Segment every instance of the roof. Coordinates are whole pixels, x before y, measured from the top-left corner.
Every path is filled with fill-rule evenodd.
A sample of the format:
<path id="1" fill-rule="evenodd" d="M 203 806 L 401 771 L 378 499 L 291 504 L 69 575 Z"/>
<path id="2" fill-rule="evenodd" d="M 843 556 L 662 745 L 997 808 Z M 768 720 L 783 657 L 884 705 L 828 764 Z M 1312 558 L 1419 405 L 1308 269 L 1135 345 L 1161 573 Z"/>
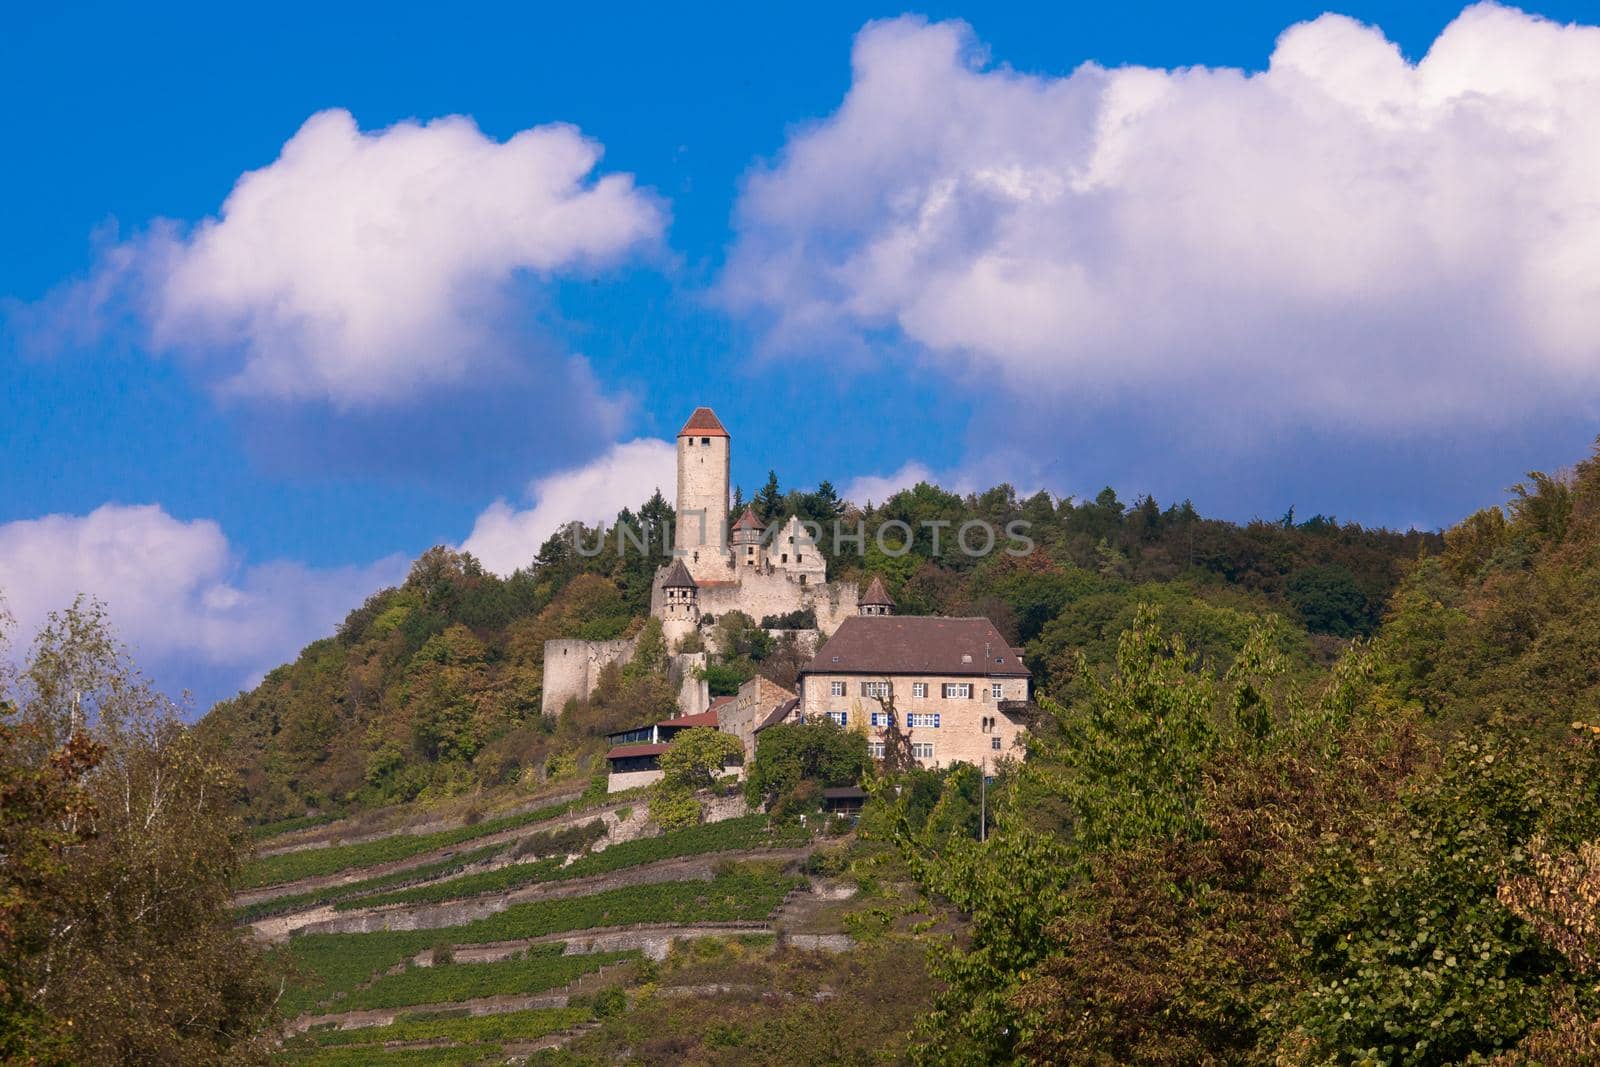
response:
<path id="1" fill-rule="evenodd" d="M 696 408 L 677 436 L 717 436 L 728 437 L 729 435 L 712 410 L 704 406 Z"/>
<path id="2" fill-rule="evenodd" d="M 708 711 L 687 716 L 678 717 L 662 720 L 655 725 L 662 727 L 685 728 L 708 726 L 715 728 L 718 724 L 718 717 L 713 709 Z"/>
<path id="3" fill-rule="evenodd" d="M 800 674 L 838 673 L 954 675 L 1030 677 L 1030 672 L 989 619 L 982 617 L 957 618 L 883 615 L 847 617 Z"/>
<path id="4" fill-rule="evenodd" d="M 799 702 L 798 698 L 792 698 L 777 705 L 759 724 L 755 726 L 752 732 L 758 732 L 783 721 L 797 708 Z"/>
<path id="5" fill-rule="evenodd" d="M 618 746 L 613 748 L 607 753 L 605 759 L 610 760 L 643 756 L 658 755 L 666 751 L 670 747 L 666 744 L 652 744 L 648 743 Z"/>
<path id="6" fill-rule="evenodd" d="M 755 514 L 752 507 L 747 506 L 743 513 L 733 526 L 733 530 L 749 529 L 764 530 L 765 526 Z"/>
<path id="7" fill-rule="evenodd" d="M 874 575 L 866 593 L 859 603 L 863 605 L 879 605 L 893 607 L 895 603 L 888 594 L 880 577 Z"/>
<path id="8" fill-rule="evenodd" d="M 822 789 L 822 796 L 826 799 L 865 799 L 867 795 L 866 791 L 857 786 L 841 786 Z"/>
<path id="9" fill-rule="evenodd" d="M 681 558 L 675 559 L 663 583 L 663 588 L 697 588 L 696 583 L 685 566 Z"/>

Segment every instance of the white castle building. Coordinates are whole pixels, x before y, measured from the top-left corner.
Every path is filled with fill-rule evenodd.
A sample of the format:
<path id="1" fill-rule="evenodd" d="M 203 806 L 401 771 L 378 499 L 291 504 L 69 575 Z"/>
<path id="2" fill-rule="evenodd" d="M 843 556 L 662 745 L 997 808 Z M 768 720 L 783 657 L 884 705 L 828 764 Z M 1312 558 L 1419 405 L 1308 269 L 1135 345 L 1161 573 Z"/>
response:
<path id="1" fill-rule="evenodd" d="M 770 532 L 749 507 L 729 526 L 731 437 L 711 408 L 701 407 L 695 410 L 677 436 L 677 475 L 674 561 L 658 570 L 652 586 L 651 615 L 661 620 L 669 648 L 676 653 L 683 638 L 699 630 L 711 644 L 713 622 L 730 611 L 741 611 L 759 625 L 764 619 L 812 609 L 821 635 L 831 634 L 845 619 L 857 614 L 861 592 L 853 582 L 828 582 L 825 560 L 800 522 L 793 515 Z M 542 700 L 543 714 L 558 715 L 569 699 L 589 696 L 606 664 L 627 662 L 633 655 L 633 641 L 554 640 L 546 642 Z M 705 653 L 674 655 L 674 672 L 682 677 L 680 715 L 703 713 L 710 704 L 705 681 L 693 679 L 693 666 L 705 664 Z"/>
<path id="2" fill-rule="evenodd" d="M 710 408 L 697 408 L 677 436 L 677 485 L 674 551 L 677 559 L 657 575 L 652 592 L 651 613 L 662 620 L 668 640 L 675 642 L 707 620 L 737 609 L 759 624 L 764 618 L 812 608 L 819 630 L 829 634 L 857 611 L 859 591 L 853 582 L 827 582 L 826 561 L 799 520 L 792 516 L 771 532 L 749 507 L 729 526 L 731 437 Z"/>

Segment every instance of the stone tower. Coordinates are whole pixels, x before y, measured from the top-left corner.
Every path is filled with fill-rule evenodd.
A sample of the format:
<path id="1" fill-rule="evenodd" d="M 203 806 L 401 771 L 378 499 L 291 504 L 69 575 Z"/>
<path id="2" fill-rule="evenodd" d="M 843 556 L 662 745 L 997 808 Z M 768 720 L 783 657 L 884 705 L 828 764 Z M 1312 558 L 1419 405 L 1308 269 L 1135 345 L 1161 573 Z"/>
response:
<path id="1" fill-rule="evenodd" d="M 876 616 L 891 615 L 895 605 L 879 577 L 874 576 L 866 593 L 859 602 L 858 609 L 860 616 Z"/>
<path id="2" fill-rule="evenodd" d="M 761 543 L 765 527 L 752 508 L 747 506 L 740 518 L 735 522 L 731 532 L 732 548 L 736 567 L 760 567 L 764 561 L 764 548 Z"/>
<path id="3" fill-rule="evenodd" d="M 730 470 L 730 437 L 712 410 L 705 406 L 696 409 L 677 436 L 677 488 L 675 550 L 696 581 L 728 580 L 731 576 L 727 541 Z"/>
<path id="4" fill-rule="evenodd" d="M 663 637 L 669 648 L 675 647 L 678 641 L 698 628 L 700 615 L 697 585 L 686 568 L 683 559 L 673 561 L 662 587 L 665 597 L 662 622 Z"/>

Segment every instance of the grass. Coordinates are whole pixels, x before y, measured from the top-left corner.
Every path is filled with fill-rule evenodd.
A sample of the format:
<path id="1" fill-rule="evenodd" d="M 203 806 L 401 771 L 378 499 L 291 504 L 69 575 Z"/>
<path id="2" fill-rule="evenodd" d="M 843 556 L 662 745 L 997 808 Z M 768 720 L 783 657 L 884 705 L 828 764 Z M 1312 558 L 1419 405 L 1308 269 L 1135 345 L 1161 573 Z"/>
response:
<path id="1" fill-rule="evenodd" d="M 362 983 L 423 950 L 445 941 L 457 945 L 531 938 L 569 931 L 644 923 L 683 924 L 703 922 L 759 921 L 771 915 L 788 891 L 803 881 L 752 865 L 738 866 L 708 882 L 675 882 L 626 887 L 585 896 L 523 903 L 470 923 L 441 929 L 350 934 L 313 934 L 292 937 L 284 950 L 303 982 L 285 992 L 282 1009 L 289 1016 L 320 1007 L 336 1011 L 344 1006 L 341 994 L 349 995 Z"/>
<path id="2" fill-rule="evenodd" d="M 531 835 L 515 843 L 502 843 L 451 856 L 431 863 L 356 882 L 324 887 L 300 893 L 270 898 L 234 910 L 235 921 L 247 922 L 359 896 L 372 894 L 440 877 L 490 859 L 509 849 L 514 856 L 530 855 L 539 856 L 584 850 L 606 834 L 604 821 L 598 818 L 587 823 Z"/>
<path id="3" fill-rule="evenodd" d="M 343 817 L 336 813 L 295 817 L 250 827 L 251 836 L 254 841 L 260 842 L 276 836 L 331 823 Z"/>
<path id="4" fill-rule="evenodd" d="M 396 887 L 443 876 L 490 859 L 512 847 L 509 842 L 457 854 L 435 862 L 355 882 L 272 898 L 234 909 L 233 916 L 237 922 L 251 922 L 274 915 L 283 914 L 338 901 L 347 897 L 378 892 Z"/>
<path id="5" fill-rule="evenodd" d="M 289 1052 L 279 1061 L 303 1067 L 428 1067 L 458 1067 L 462 1065 L 501 1061 L 503 1057 L 499 1045 L 485 1045 L 460 1047 L 386 1049 L 380 1046 L 362 1045 L 347 1047 L 316 1048 L 304 1053 Z"/>
<path id="6" fill-rule="evenodd" d="M 240 888 L 257 888 L 392 862 L 508 830 L 559 817 L 578 809 L 578 802 L 568 801 L 559 804 L 428 834 L 391 836 L 353 844 L 329 846 L 258 858 L 245 868 Z"/>
<path id="7" fill-rule="evenodd" d="M 313 1039 L 320 1047 L 429 1039 L 447 1039 L 460 1042 L 531 1040 L 581 1024 L 591 1018 L 591 1012 L 583 1009 L 535 1009 L 526 1011 L 477 1016 L 440 1017 L 436 1014 L 402 1017 L 388 1026 L 349 1031 L 321 1031 Z"/>
<path id="8" fill-rule="evenodd" d="M 565 866 L 554 860 L 508 866 L 437 883 L 366 896 L 344 893 L 335 910 L 348 910 L 394 903 L 434 903 L 512 889 L 519 886 L 587 877 L 669 859 L 727 851 L 741 851 L 803 844 L 809 839 L 806 831 L 796 828 L 767 829 L 765 816 L 754 815 L 689 828 L 655 837 L 624 842 L 583 856 Z"/>
<path id="9" fill-rule="evenodd" d="M 638 952 L 604 953 L 563 956 L 564 944 L 532 945 L 522 957 L 483 963 L 455 963 L 429 967 L 411 966 L 401 973 L 385 976 L 367 988 L 356 991 L 340 1005 L 345 1010 L 392 1008 L 431 1003 L 449 1003 L 497 995 L 541 993 L 565 985 L 577 978 L 626 960 L 637 958 Z"/>

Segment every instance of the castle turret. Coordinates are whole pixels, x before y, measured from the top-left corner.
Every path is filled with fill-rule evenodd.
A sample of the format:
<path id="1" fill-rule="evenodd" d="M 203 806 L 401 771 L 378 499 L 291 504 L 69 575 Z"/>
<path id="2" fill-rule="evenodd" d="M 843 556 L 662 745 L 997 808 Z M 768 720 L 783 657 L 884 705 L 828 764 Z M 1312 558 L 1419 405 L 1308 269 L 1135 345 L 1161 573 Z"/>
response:
<path id="1" fill-rule="evenodd" d="M 731 534 L 733 556 L 737 566 L 759 567 L 762 555 L 761 542 L 765 527 L 749 506 L 734 524 Z"/>
<path id="2" fill-rule="evenodd" d="M 698 407 L 677 435 L 677 503 L 674 548 L 692 577 L 702 580 L 726 580 L 731 563 L 727 535 L 731 438 L 710 407 Z"/>
<path id="3" fill-rule="evenodd" d="M 697 584 L 687 569 L 683 560 L 679 559 L 673 562 L 663 582 L 664 605 L 661 616 L 663 636 L 670 646 L 698 628 L 700 616 Z"/>
<path id="4" fill-rule="evenodd" d="M 882 616 L 891 615 L 895 606 L 880 577 L 874 576 L 866 593 L 859 602 L 858 611 L 861 616 Z"/>

